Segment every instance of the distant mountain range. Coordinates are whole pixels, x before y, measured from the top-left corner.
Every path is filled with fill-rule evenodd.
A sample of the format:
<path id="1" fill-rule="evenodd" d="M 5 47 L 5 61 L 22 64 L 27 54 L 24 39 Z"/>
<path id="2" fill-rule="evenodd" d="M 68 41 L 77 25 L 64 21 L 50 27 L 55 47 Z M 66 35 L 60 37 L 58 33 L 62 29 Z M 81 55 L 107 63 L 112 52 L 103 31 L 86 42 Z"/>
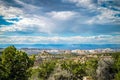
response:
<path id="1" fill-rule="evenodd" d="M 107 48 L 116 49 L 120 49 L 120 44 L 0 44 L 0 48 L 4 48 L 8 46 L 13 45 L 17 48 L 33 48 L 46 49 L 66 49 L 70 50 L 77 49 L 87 49 L 85 50 L 94 49 L 99 49 L 97 48 L 102 49 Z"/>

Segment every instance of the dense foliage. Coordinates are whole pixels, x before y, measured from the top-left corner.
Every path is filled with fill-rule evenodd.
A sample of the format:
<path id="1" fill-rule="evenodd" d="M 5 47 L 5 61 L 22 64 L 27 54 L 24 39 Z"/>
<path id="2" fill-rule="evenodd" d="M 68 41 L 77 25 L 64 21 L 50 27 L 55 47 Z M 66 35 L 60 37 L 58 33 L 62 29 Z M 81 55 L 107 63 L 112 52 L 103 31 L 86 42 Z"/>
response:
<path id="1" fill-rule="evenodd" d="M 83 76 L 90 76 L 94 77 L 96 71 L 97 65 L 97 60 L 93 59 L 89 60 L 84 63 L 82 63 L 78 61 L 79 62 L 69 61 L 65 61 L 61 64 L 62 68 L 66 70 L 71 73 L 72 77 L 71 75 L 71 79 L 76 80 L 80 79 L 81 80 L 83 79 Z"/>
<path id="2" fill-rule="evenodd" d="M 91 76 L 94 80 L 96 80 L 96 76 L 95 73 L 96 75 L 96 70 L 98 66 L 98 60 L 93 58 L 91 58 L 91 59 L 86 61 L 85 64 L 85 71 L 87 75 L 87 76 Z"/>
<path id="3" fill-rule="evenodd" d="M 45 62 L 41 64 L 40 64 L 39 68 L 39 72 L 38 77 L 42 80 L 46 80 L 50 75 L 54 69 L 56 64 L 54 61 L 48 62 L 50 61 L 46 62 Z"/>
<path id="4" fill-rule="evenodd" d="M 29 58 L 27 54 L 25 52 L 19 51 L 13 46 L 10 46 L 6 48 L 3 52 L 0 59 L 0 80 L 28 80 L 28 79 L 30 75 L 30 70 L 29 72 L 30 68 L 31 67 L 32 67 L 34 63 L 34 59 L 33 58 Z"/>
<path id="5" fill-rule="evenodd" d="M 115 80 L 120 80 L 120 52 L 118 52 L 113 54 L 112 54 L 114 61 L 114 66 L 113 64 L 115 75 Z"/>

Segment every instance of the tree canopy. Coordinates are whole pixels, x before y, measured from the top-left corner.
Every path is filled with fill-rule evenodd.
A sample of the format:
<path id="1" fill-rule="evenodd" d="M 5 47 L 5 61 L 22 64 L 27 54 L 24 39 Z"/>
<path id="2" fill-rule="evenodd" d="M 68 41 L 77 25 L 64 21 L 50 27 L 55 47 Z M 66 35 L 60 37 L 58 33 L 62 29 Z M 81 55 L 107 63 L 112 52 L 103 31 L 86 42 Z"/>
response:
<path id="1" fill-rule="evenodd" d="M 30 76 L 30 72 L 29 70 L 31 66 L 32 68 L 34 61 L 34 59 L 30 58 L 29 57 L 26 53 L 18 50 L 13 46 L 8 46 L 10 47 L 5 48 L 1 56 L 0 63 L 0 80 L 28 80 L 28 77 Z"/>

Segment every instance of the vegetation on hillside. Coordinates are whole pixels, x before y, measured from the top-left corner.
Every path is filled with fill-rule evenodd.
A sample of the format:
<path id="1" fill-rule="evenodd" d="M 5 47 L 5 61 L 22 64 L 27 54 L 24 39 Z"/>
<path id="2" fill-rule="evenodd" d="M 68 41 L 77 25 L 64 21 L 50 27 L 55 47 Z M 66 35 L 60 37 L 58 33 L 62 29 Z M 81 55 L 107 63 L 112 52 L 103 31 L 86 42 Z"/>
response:
<path id="1" fill-rule="evenodd" d="M 66 70 L 71 73 L 72 77 L 71 75 L 71 79 L 76 80 L 80 79 L 81 80 L 83 79 L 83 76 L 89 76 L 93 77 L 94 80 L 95 78 L 96 71 L 97 65 L 97 60 L 95 59 L 91 59 L 87 61 L 84 63 L 79 62 L 81 61 L 76 62 L 69 60 L 71 61 L 65 61 L 61 64 L 62 68 Z"/>
<path id="2" fill-rule="evenodd" d="M 24 52 L 17 50 L 14 46 L 10 46 L 6 48 L 5 48 L 0 57 L 0 80 L 83 80 L 85 76 L 86 77 L 90 79 L 88 80 L 120 80 L 120 52 L 114 53 L 108 54 L 110 53 L 104 54 L 96 54 L 97 57 L 91 57 L 95 55 L 90 55 L 90 57 L 89 57 L 86 55 L 82 55 L 82 56 L 74 54 L 53 54 L 45 55 L 49 53 L 46 53 L 43 55 L 48 57 L 43 57 L 43 59 L 37 59 L 42 61 L 39 62 L 39 65 L 34 65 L 35 59 L 37 55 L 29 55 L 29 56 Z M 40 56 L 42 55 L 37 54 Z M 49 57 L 50 55 L 50 59 Z M 39 58 L 38 56 L 37 58 Z M 40 58 L 42 58 L 41 56 Z"/>

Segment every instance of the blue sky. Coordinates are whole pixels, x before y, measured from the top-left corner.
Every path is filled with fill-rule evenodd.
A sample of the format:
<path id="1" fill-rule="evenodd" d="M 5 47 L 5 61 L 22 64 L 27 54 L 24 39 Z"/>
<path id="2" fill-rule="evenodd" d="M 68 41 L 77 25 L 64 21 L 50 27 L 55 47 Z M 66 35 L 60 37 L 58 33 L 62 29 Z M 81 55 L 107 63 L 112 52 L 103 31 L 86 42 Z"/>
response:
<path id="1" fill-rule="evenodd" d="M 119 44 L 120 42 L 120 0 L 0 0 L 0 44 Z"/>

